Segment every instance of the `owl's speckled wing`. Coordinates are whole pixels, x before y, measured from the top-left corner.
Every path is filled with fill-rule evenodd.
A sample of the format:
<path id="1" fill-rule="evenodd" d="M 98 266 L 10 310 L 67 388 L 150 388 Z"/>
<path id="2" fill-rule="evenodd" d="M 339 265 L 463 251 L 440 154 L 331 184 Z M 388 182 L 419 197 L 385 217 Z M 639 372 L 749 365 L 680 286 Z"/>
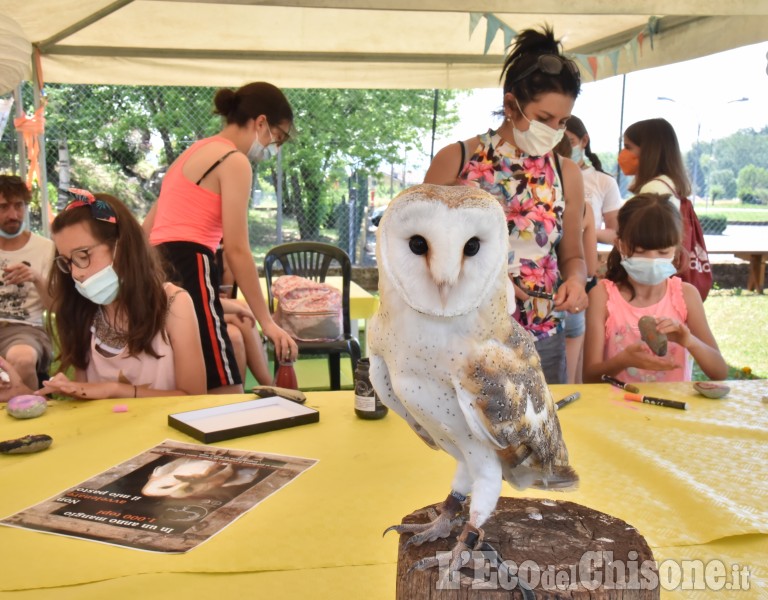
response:
<path id="1" fill-rule="evenodd" d="M 459 403 L 474 429 L 494 444 L 503 466 L 504 478 L 511 484 L 521 489 L 529 487 L 552 488 L 572 487 L 578 483 L 578 476 L 568 464 L 568 455 L 557 416 L 555 404 L 540 367 L 540 360 L 530 335 L 514 323 L 504 340 L 489 340 L 481 344 L 478 351 L 468 363 L 461 381 L 457 381 Z"/>

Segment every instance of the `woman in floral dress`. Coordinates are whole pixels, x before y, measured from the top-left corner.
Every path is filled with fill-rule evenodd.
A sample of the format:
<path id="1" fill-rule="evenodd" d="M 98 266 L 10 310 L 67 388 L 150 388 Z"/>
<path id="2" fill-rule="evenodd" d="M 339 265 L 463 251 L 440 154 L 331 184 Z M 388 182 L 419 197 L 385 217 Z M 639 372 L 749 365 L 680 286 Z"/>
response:
<path id="1" fill-rule="evenodd" d="M 583 183 L 578 166 L 569 159 L 557 158 L 552 149 L 564 135 L 565 125 L 580 90 L 580 75 L 577 65 L 560 53 L 560 44 L 550 29 L 526 30 L 518 35 L 502 69 L 504 121 L 498 128 L 444 148 L 436 155 L 425 177 L 425 183 L 444 185 L 470 185 L 482 188 L 497 197 L 506 211 L 509 234 L 508 272 L 514 288 L 514 307 L 510 297 L 510 314 L 535 337 L 547 381 L 551 384 L 566 383 L 564 313 L 584 311 L 588 303 L 585 291 L 586 274 L 581 237 L 584 200 Z"/>

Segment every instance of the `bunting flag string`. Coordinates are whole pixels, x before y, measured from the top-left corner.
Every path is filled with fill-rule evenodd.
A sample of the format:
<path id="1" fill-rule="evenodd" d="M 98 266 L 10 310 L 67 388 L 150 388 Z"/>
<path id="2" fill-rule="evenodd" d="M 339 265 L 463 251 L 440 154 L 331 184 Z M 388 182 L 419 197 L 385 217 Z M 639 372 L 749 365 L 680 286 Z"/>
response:
<path id="1" fill-rule="evenodd" d="M 648 40 L 651 51 L 654 51 L 654 36 L 658 33 L 659 21 L 658 17 L 652 16 L 644 27 L 623 44 L 612 47 L 598 53 L 590 54 L 570 53 L 572 57 L 579 62 L 586 71 L 591 74 L 593 79 L 597 80 L 598 71 L 609 67 L 614 75 L 618 75 L 619 61 L 622 50 L 627 56 L 636 65 L 638 61 L 638 54 L 642 57 L 644 40 Z M 507 48 L 519 33 L 492 13 L 483 13 L 471 12 L 469 31 L 470 39 L 481 19 L 486 19 L 486 28 L 484 46 L 484 54 L 487 54 L 499 31 L 504 35 L 504 47 Z"/>

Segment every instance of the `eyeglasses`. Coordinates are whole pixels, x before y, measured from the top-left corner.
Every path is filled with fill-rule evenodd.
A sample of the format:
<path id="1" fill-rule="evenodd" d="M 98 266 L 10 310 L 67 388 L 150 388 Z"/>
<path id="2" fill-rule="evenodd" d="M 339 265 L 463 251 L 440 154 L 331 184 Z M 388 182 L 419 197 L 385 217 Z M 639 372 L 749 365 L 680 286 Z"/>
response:
<path id="1" fill-rule="evenodd" d="M 73 263 L 77 267 L 81 269 L 87 268 L 90 264 L 90 251 L 103 243 L 98 243 L 87 247 L 77 249 L 73 251 L 70 258 L 60 255 L 56 256 L 54 260 L 59 270 L 65 273 L 71 273 Z"/>
<path id="2" fill-rule="evenodd" d="M 578 66 L 571 60 L 555 54 L 543 54 L 539 55 L 535 63 L 526 69 L 517 77 L 512 81 L 512 85 L 526 78 L 535 72 L 540 71 L 545 74 L 550 75 L 559 75 L 566 66 L 575 79 L 580 82 L 580 72 Z"/>
<path id="3" fill-rule="evenodd" d="M 282 135 L 283 136 L 281 140 L 278 144 L 278 146 L 281 146 L 287 142 L 291 139 L 291 137 L 290 133 L 286 131 L 279 126 L 277 125 L 272 126 L 279 131 Z"/>

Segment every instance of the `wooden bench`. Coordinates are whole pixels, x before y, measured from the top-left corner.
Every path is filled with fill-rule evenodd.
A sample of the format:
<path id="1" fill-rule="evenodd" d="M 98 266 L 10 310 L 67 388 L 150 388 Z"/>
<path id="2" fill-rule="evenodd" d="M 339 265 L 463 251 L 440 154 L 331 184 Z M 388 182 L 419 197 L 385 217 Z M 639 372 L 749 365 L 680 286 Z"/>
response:
<path id="1" fill-rule="evenodd" d="M 768 259 L 768 234 L 766 239 L 761 240 L 762 246 L 755 246 L 755 240 L 742 239 L 726 236 L 705 236 L 708 254 L 732 255 L 749 263 L 749 271 L 747 289 L 762 294 L 764 290 L 765 282 L 766 263 Z"/>
<path id="2" fill-rule="evenodd" d="M 749 263 L 747 289 L 762 294 L 765 286 L 766 265 L 768 261 L 768 229 L 766 229 L 766 239 L 762 241 L 765 245 L 761 247 L 755 247 L 754 240 L 741 240 L 723 236 L 705 236 L 705 241 L 707 245 L 707 250 L 710 255 L 731 255 Z M 612 246 L 605 244 L 598 244 L 598 259 L 604 263 Z"/>

